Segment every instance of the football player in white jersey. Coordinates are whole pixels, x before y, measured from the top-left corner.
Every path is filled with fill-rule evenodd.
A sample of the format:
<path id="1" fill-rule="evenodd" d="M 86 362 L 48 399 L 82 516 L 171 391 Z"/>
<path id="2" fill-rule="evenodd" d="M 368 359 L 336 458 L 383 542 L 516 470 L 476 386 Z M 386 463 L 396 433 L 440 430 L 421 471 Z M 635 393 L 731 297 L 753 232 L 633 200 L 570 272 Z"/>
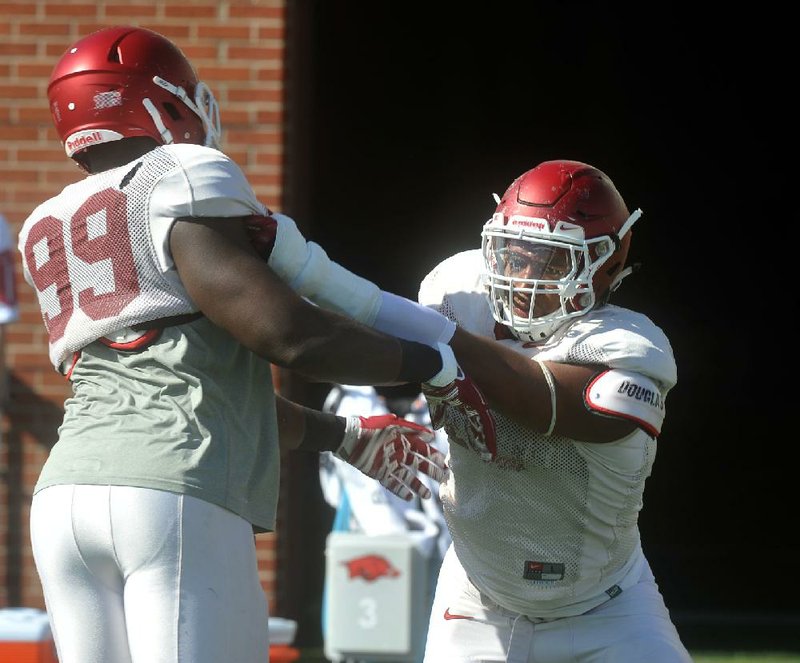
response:
<path id="1" fill-rule="evenodd" d="M 630 213 L 619 191 L 603 172 L 581 161 L 546 161 L 519 176 L 498 201 L 495 212 L 482 229 L 482 247 L 445 258 L 423 281 L 418 294 L 425 313 L 408 301 L 383 292 L 379 315 L 369 323 L 408 339 L 449 342 L 459 362 L 489 403 L 490 412 L 453 407 L 452 390 L 423 384 L 435 429 L 443 427 L 449 438 L 449 475 L 439 491 L 453 543 L 442 565 L 429 628 L 425 663 L 484 661 L 518 663 L 684 663 L 691 660 L 671 620 L 641 546 L 637 522 L 646 481 L 654 461 L 668 394 L 678 377 L 669 339 L 646 315 L 609 304 L 609 297 L 634 269 L 626 264 L 634 224 L 642 210 Z M 333 273 L 325 260 L 310 256 L 305 272 Z M 330 297 L 305 284 L 299 289 L 323 306 Z M 360 303 L 356 297 L 349 313 L 358 318 Z"/>
<path id="2" fill-rule="evenodd" d="M 279 480 L 279 446 L 314 451 L 331 450 L 405 499 L 431 495 L 420 476 L 441 480 L 446 470 L 444 455 L 430 446 L 432 431 L 390 415 L 337 417 L 288 402 L 273 392 L 271 365 L 285 366 L 315 380 L 361 384 L 393 384 L 429 380 L 467 398 L 451 348 L 443 344 L 402 341 L 306 302 L 275 275 L 295 269 L 291 248 L 276 240 L 267 265 L 254 248 L 273 228 L 294 229 L 291 219 L 273 214 L 258 200 L 241 170 L 219 149 L 220 119 L 216 101 L 179 49 L 162 35 L 141 28 L 122 26 L 98 30 L 74 43 L 56 63 L 47 89 L 53 120 L 66 152 L 88 175 L 37 207 L 24 223 L 18 242 L 26 281 L 35 289 L 48 335 L 51 362 L 73 383 L 59 435 L 36 484 L 30 517 L 33 551 L 61 663 L 191 663 L 268 661 L 268 609 L 258 576 L 253 533 L 274 530 Z M 374 306 L 381 300 L 375 285 L 350 278 L 353 288 Z"/>
<path id="3" fill-rule="evenodd" d="M 626 265 L 633 227 L 642 210 L 630 212 L 612 181 L 598 169 L 578 161 L 557 160 L 541 163 L 517 177 L 498 201 L 494 214 L 483 226 L 481 248 L 445 258 L 422 282 L 418 301 L 441 312 L 459 325 L 451 344 L 460 363 L 484 393 L 494 413 L 496 447 L 470 450 L 465 431 L 469 422 L 451 407 L 431 405 L 435 428 L 443 424 L 450 441 L 450 474 L 440 492 L 453 543 L 442 567 L 430 624 L 425 662 L 507 661 L 511 663 L 682 663 L 692 661 L 676 631 L 644 555 L 637 524 L 646 479 L 652 471 L 668 393 L 678 378 L 669 339 L 646 315 L 610 304 L 608 299 L 633 268 Z"/>

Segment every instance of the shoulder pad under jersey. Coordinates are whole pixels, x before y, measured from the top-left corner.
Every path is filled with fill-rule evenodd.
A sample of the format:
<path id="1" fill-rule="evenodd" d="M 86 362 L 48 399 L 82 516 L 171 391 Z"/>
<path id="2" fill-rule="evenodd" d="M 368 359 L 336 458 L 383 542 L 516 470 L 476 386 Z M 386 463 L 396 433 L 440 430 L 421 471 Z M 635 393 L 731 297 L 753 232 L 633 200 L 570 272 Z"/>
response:
<path id="1" fill-rule="evenodd" d="M 149 199 L 149 216 L 154 245 L 159 255 L 162 270 L 166 271 L 171 265 L 168 243 L 169 232 L 175 220 L 182 217 L 196 217 L 223 218 L 270 214 L 266 206 L 259 202 L 251 186 L 239 166 L 222 152 L 213 148 L 189 144 L 172 144 L 157 148 L 147 155 L 145 159 L 158 159 L 161 150 L 176 165 L 155 183 Z"/>
<path id="2" fill-rule="evenodd" d="M 665 394 L 677 383 L 677 370 L 672 348 L 664 332 L 643 314 L 612 305 L 606 305 L 576 320 L 559 339 L 558 343 L 548 346 L 538 357 L 543 360 L 566 361 L 570 363 L 598 363 L 612 368 L 633 371 L 649 377 L 657 382 Z"/>
<path id="3" fill-rule="evenodd" d="M 590 410 L 631 420 L 653 437 L 657 437 L 660 433 L 665 414 L 665 395 L 659 388 L 655 381 L 643 375 L 630 371 L 614 369 L 603 372 L 588 385 L 584 394 L 584 400 Z"/>
<path id="4" fill-rule="evenodd" d="M 266 207 L 259 202 L 250 184 L 239 166 L 225 154 L 213 148 L 190 144 L 172 144 L 156 149 L 167 151 L 181 166 L 164 176 L 156 186 L 151 203 L 151 210 L 162 211 L 160 207 L 166 205 L 174 216 L 217 217 L 245 216 L 253 214 L 268 214 Z M 168 197 L 164 202 L 162 196 Z"/>

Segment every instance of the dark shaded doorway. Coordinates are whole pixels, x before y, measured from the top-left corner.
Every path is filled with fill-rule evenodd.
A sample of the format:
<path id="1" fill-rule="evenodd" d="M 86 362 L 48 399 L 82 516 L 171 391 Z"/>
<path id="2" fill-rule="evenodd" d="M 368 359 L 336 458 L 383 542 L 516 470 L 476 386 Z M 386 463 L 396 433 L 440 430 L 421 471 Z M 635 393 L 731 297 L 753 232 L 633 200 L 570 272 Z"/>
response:
<path id="1" fill-rule="evenodd" d="M 657 462 L 646 492 L 641 525 L 644 546 L 671 609 L 688 641 L 714 629 L 730 640 L 742 635 L 741 622 L 752 625 L 742 637 L 800 646 L 800 615 L 791 592 L 776 591 L 776 586 L 799 586 L 796 537 L 789 535 L 794 523 L 793 464 L 784 458 L 797 436 L 789 426 L 789 392 L 780 385 L 779 317 L 798 300 L 789 280 L 795 216 L 787 146 L 794 125 L 789 118 L 789 40 L 780 14 L 736 15 L 729 9 L 601 3 L 495 3 L 472 13 L 441 8 L 430 2 L 370 3 L 337 0 L 306 3 L 298 18 L 305 46 L 291 89 L 295 92 L 288 212 L 297 216 L 308 236 L 324 246 L 331 257 L 394 292 L 414 298 L 419 280 L 444 256 L 477 245 L 482 222 L 493 212 L 492 192 L 501 193 L 516 175 L 546 158 L 576 158 L 599 166 L 614 179 L 630 206 L 646 212 L 635 233 L 631 258 L 644 264 L 641 273 L 625 282 L 614 302 L 647 312 L 670 336 L 678 361 L 679 383 L 671 395 Z M 297 601 L 312 602 L 319 576 L 307 576 Z M 308 559 L 319 559 L 324 532 L 314 536 Z M 321 502 L 316 525 L 324 527 L 328 516 Z"/>

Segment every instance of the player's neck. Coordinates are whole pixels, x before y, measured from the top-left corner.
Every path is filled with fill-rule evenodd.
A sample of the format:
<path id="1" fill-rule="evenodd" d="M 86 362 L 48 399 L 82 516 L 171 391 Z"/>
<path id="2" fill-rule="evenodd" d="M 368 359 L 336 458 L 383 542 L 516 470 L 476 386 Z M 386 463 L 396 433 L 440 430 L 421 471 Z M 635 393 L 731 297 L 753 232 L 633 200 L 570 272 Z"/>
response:
<path id="1" fill-rule="evenodd" d="M 149 137 L 134 137 L 97 145 L 87 149 L 83 161 L 86 170 L 93 174 L 112 169 L 134 161 L 159 145 Z"/>

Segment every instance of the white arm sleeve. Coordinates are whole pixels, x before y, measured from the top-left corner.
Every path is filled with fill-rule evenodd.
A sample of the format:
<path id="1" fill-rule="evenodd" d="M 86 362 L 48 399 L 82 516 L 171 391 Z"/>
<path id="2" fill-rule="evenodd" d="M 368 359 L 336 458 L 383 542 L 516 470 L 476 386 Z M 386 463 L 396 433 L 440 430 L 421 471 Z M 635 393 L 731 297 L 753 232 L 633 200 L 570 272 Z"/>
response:
<path id="1" fill-rule="evenodd" d="M 323 248 L 314 242 L 307 242 L 291 218 L 281 214 L 272 214 L 277 222 L 276 239 L 267 264 L 298 293 L 320 306 L 337 312 L 371 326 L 375 320 L 380 302 L 380 290 L 374 283 L 354 274 L 329 258 Z"/>
<path id="2" fill-rule="evenodd" d="M 408 340 L 419 342 L 434 346 L 440 343 L 448 343 L 456 330 L 456 325 L 444 315 L 433 309 L 391 293 L 381 291 L 381 303 L 373 326 L 380 331 Z"/>
<path id="3" fill-rule="evenodd" d="M 278 223 L 275 243 L 268 262 L 271 268 L 298 293 L 320 306 L 336 311 L 388 334 L 407 340 L 420 342 L 435 347 L 450 340 L 455 332 L 455 324 L 439 312 L 402 297 L 380 290 L 377 285 L 351 272 L 329 258 L 323 248 L 314 242 L 307 242 L 292 219 L 282 214 L 272 214 Z"/>
<path id="4" fill-rule="evenodd" d="M 294 281 L 295 277 L 302 271 L 310 255 L 306 240 L 290 217 L 274 212 L 272 216 L 277 224 L 276 234 L 273 247 L 268 260 L 268 264 L 278 275 L 281 279 L 290 284 Z"/>
<path id="5" fill-rule="evenodd" d="M 320 306 L 347 316 L 367 325 L 405 340 L 424 343 L 438 350 L 442 360 L 442 369 L 427 382 L 436 387 L 448 385 L 456 379 L 459 369 L 452 350 L 447 344 L 455 330 L 455 324 L 440 313 L 411 301 L 382 291 L 373 283 L 356 275 L 329 259 L 324 249 L 315 243 L 306 241 L 291 218 L 280 214 L 272 214 L 277 222 L 276 238 L 268 263 L 273 270 L 300 295 Z"/>

